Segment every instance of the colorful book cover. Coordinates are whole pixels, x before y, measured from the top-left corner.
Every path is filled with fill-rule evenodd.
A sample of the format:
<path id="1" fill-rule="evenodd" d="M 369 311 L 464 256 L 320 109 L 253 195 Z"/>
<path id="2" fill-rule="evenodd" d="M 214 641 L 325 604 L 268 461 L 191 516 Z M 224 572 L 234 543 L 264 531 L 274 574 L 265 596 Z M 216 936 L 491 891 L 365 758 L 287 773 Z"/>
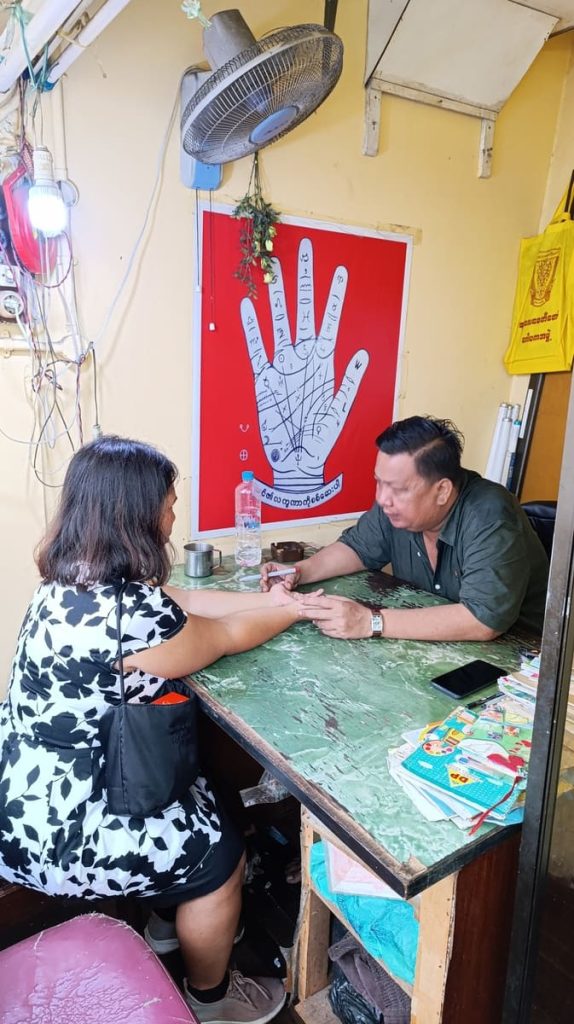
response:
<path id="1" fill-rule="evenodd" d="M 503 773 L 478 765 L 459 745 L 479 718 L 465 707 L 458 707 L 440 725 L 435 727 L 421 744 L 402 762 L 402 767 L 412 775 L 423 780 L 427 785 L 454 796 L 458 800 L 480 812 L 496 807 L 501 816 L 506 816 L 515 803 L 520 791 L 520 786 L 516 784 L 516 776 L 510 777 Z"/>
<path id="2" fill-rule="evenodd" d="M 482 769 L 500 772 L 509 776 L 513 779 L 517 776 L 525 777 L 527 773 L 532 743 L 532 733 L 533 725 L 532 716 L 516 701 L 502 699 L 485 706 L 474 723 L 465 728 L 464 734 L 459 743 L 459 750 L 469 757 L 471 764 L 475 764 Z"/>
<path id="3" fill-rule="evenodd" d="M 420 746 L 424 749 L 429 749 L 426 744 L 432 744 L 439 739 L 447 745 L 454 748 L 463 737 L 468 728 L 476 722 L 478 715 L 465 706 L 460 704 L 442 721 L 431 725 L 421 736 Z"/>

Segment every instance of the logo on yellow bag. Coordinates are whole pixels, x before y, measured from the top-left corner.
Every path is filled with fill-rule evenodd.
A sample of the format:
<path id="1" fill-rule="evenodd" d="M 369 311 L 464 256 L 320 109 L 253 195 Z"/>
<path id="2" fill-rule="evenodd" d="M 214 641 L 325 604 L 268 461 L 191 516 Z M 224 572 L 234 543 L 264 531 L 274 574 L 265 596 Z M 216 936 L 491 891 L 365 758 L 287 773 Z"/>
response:
<path id="1" fill-rule="evenodd" d="M 556 248 L 539 252 L 534 266 L 530 284 L 530 300 L 532 306 L 539 307 L 547 303 L 550 297 L 555 278 L 562 249 Z"/>

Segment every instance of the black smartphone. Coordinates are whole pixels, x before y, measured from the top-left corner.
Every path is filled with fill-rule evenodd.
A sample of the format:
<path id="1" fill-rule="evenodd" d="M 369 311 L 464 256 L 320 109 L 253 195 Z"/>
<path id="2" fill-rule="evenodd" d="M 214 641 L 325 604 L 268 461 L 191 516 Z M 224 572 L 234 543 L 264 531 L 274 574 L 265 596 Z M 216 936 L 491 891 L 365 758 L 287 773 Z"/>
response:
<path id="1" fill-rule="evenodd" d="M 472 694 L 495 683 L 498 678 L 508 673 L 506 669 L 482 660 L 475 660 L 464 665 L 433 678 L 431 682 L 433 686 L 445 693 L 456 698 L 462 698 Z"/>

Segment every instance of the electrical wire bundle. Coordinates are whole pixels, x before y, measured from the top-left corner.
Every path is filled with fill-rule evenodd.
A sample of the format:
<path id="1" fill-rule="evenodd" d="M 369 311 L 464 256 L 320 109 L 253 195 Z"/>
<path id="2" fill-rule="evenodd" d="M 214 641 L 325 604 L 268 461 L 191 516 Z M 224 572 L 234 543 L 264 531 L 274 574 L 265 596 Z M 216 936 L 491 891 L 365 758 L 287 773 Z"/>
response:
<path id="1" fill-rule="evenodd" d="M 63 457 L 56 468 L 48 470 L 48 461 L 40 456 L 46 448 L 54 450 L 62 439 L 71 451 L 84 442 L 82 410 L 82 383 L 86 365 L 91 363 L 96 426 L 98 424 L 96 359 L 93 343 L 84 338 L 79 325 L 73 276 L 73 250 L 70 234 L 66 230 L 53 239 L 34 232 L 28 214 L 28 194 L 33 183 L 32 156 L 34 145 L 43 144 L 43 126 L 40 84 L 31 71 L 27 78 L 18 80 L 16 116 L 11 107 L 8 116 L 17 129 L 12 134 L 13 145 L 7 145 L 8 132 L 4 123 L 0 162 L 4 172 L 2 186 L 3 203 L 0 212 L 0 263 L 2 267 L 2 284 L 0 308 L 5 325 L 5 343 L 0 345 L 5 354 L 30 353 L 31 369 L 26 382 L 34 420 L 29 439 L 16 438 L 0 425 L 0 432 L 8 439 L 29 446 L 31 466 L 36 477 L 45 487 L 59 487 L 68 456 Z M 54 334 L 53 324 L 59 316 L 65 319 L 65 329 Z"/>
<path id="2" fill-rule="evenodd" d="M 83 414 L 88 398 L 93 404 L 92 436 L 100 436 L 96 351 L 109 327 L 128 280 L 141 254 L 161 189 L 167 146 L 175 123 L 179 97 L 179 82 L 158 154 L 155 175 L 141 226 L 126 264 L 125 270 L 104 316 L 101 328 L 93 337 L 86 336 L 80 326 L 75 293 L 73 244 L 69 230 L 48 239 L 37 234 L 19 254 L 11 225 L 3 232 L 2 210 L 0 208 L 0 320 L 4 320 L 5 332 L 0 328 L 0 354 L 29 353 L 32 364 L 27 386 L 33 411 L 33 427 L 29 439 L 15 438 L 0 425 L 0 433 L 9 440 L 29 445 L 31 466 L 37 479 L 46 487 L 60 487 L 70 452 L 84 442 Z M 0 100 L 0 194 L 7 198 L 11 175 L 17 175 L 19 188 L 26 189 L 36 185 L 31 159 L 43 146 L 42 98 L 52 87 L 53 64 L 59 37 L 70 43 L 75 41 L 62 29 L 32 61 L 26 41 L 27 16 L 19 1 L 5 3 L 0 0 L 0 15 L 3 8 L 10 11 L 11 23 L 0 38 L 0 48 L 20 33 L 28 67 L 17 83 L 17 116 Z M 9 320 L 2 314 L 2 266 L 11 270 Z M 47 449 L 55 450 L 61 441 L 68 449 L 55 469 L 48 468 Z M 85 0 L 73 11 L 79 25 L 84 25 L 83 12 L 88 5 Z M 58 332 L 54 327 L 58 312 L 64 315 L 65 328 Z M 85 398 L 85 374 L 90 371 L 91 394 Z M 71 186 L 71 182 L 59 181 L 58 187 Z M 61 96 L 52 97 L 57 104 Z"/>

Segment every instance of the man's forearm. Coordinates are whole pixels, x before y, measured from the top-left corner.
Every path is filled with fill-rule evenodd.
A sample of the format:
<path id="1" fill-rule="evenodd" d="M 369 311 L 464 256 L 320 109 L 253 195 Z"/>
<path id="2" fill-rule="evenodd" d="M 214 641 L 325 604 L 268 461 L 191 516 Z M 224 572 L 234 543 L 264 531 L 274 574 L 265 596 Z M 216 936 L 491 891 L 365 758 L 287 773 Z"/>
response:
<path id="1" fill-rule="evenodd" d="M 463 604 L 449 605 L 414 609 L 382 608 L 384 623 L 384 638 L 435 641 L 453 641 L 470 640 L 487 641 L 495 638 L 501 633 L 481 623 Z"/>
<path id="2" fill-rule="evenodd" d="M 295 564 L 300 574 L 299 584 L 308 584 L 331 578 L 335 576 L 344 575 L 362 570 L 365 566 L 352 548 L 342 542 L 336 541 L 317 552 L 309 558 Z"/>

